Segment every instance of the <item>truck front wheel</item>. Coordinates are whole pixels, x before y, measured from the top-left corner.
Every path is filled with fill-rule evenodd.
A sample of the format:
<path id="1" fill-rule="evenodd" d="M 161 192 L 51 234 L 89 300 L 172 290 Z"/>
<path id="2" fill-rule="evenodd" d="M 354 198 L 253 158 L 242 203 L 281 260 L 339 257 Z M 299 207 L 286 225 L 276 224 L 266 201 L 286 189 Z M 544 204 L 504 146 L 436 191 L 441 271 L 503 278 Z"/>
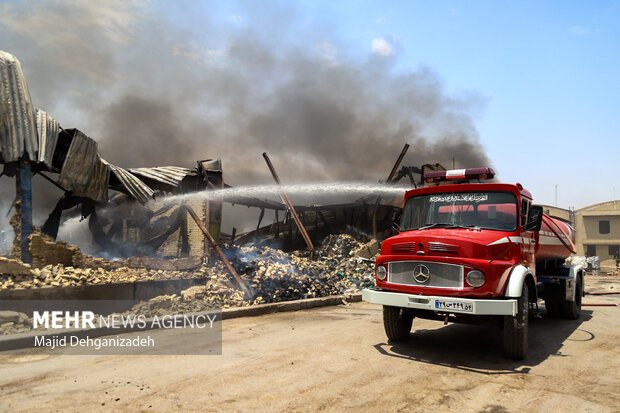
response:
<path id="1" fill-rule="evenodd" d="M 527 284 L 523 284 L 522 293 L 517 303 L 517 312 L 516 316 L 504 316 L 503 347 L 505 356 L 510 358 L 519 360 L 524 359 L 527 352 L 528 344 L 528 329 L 529 307 L 529 290 Z"/>
<path id="2" fill-rule="evenodd" d="M 414 316 L 408 313 L 403 309 L 399 307 L 385 306 L 384 304 L 383 309 L 383 318 L 385 331 L 387 336 L 390 341 L 401 341 L 407 338 L 410 333 Z"/>

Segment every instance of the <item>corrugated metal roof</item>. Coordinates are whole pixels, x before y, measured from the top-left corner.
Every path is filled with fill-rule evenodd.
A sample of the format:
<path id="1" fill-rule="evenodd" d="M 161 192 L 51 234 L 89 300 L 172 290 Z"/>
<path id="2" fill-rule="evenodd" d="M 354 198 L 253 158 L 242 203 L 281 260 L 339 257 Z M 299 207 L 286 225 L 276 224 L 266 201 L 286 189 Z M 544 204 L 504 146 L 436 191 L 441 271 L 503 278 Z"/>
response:
<path id="1" fill-rule="evenodd" d="M 75 194 L 79 196 L 87 197 L 99 202 L 108 202 L 108 190 L 110 174 L 110 168 L 107 162 L 97 155 L 97 160 L 88 181 L 88 183 L 83 192 L 75 191 Z"/>
<path id="2" fill-rule="evenodd" d="M 132 173 L 147 178 L 153 179 L 171 186 L 178 187 L 186 176 L 192 171 L 186 168 L 171 166 L 166 167 L 135 168 L 128 169 Z"/>
<path id="3" fill-rule="evenodd" d="M 154 191 L 138 178 L 128 171 L 120 167 L 110 164 L 109 165 L 110 168 L 126 190 L 128 194 L 140 202 L 145 203 L 153 198 Z"/>
<path id="4" fill-rule="evenodd" d="M 8 53 L 0 51 L 0 161 L 5 163 L 19 160 L 26 152 L 31 160 L 37 160 L 38 138 L 35 115 L 26 81 L 19 62 L 15 57 Z"/>
<path id="5" fill-rule="evenodd" d="M 45 112 L 35 107 L 36 120 L 38 136 L 38 156 L 37 161 L 44 164 L 51 169 L 52 166 L 52 160 L 58 139 L 60 128 L 59 123 Z"/>
<path id="6" fill-rule="evenodd" d="M 92 174 L 96 167 L 97 162 L 99 158 L 97 154 L 98 144 L 92 139 L 80 131 L 76 129 L 72 131 L 73 137 L 68 151 L 57 183 L 68 190 L 74 191 L 77 194 L 85 194 Z"/>

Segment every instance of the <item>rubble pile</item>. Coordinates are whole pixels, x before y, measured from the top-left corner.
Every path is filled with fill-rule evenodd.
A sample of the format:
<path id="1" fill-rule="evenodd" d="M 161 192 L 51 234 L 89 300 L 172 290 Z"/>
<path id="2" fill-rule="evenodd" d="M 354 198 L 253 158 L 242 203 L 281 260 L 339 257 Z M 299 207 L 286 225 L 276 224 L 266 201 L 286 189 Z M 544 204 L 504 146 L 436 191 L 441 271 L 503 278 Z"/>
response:
<path id="1" fill-rule="evenodd" d="M 241 307 L 251 305 L 244 297 L 244 294 L 232 285 L 226 278 L 214 276 L 208 280 L 205 286 L 195 286 L 183 291 L 179 294 L 167 295 L 160 296 L 144 302 L 135 305 L 127 314 L 139 314 L 147 317 L 162 316 L 173 314 L 184 314 L 233 307 Z"/>
<path id="2" fill-rule="evenodd" d="M 28 318 L 26 314 L 19 312 L 2 310 L 4 311 L 0 311 L 0 335 L 4 335 L 20 333 L 26 332 L 32 330 L 32 320 Z"/>
<path id="3" fill-rule="evenodd" d="M 238 273 L 252 290 L 253 296 L 250 300 L 251 304 L 267 303 L 355 292 L 374 283 L 374 261 L 368 258 L 355 256 L 355 251 L 365 249 L 365 245 L 346 234 L 328 236 L 316 250 L 314 260 L 310 260 L 308 251 L 297 251 L 289 254 L 266 246 L 235 246 L 227 249 L 226 254 Z M 206 272 L 210 275 L 226 273 L 222 263 L 218 263 Z M 378 253 L 378 243 L 374 242 L 368 243 L 375 245 L 373 257 Z"/>
<path id="4" fill-rule="evenodd" d="M 252 289 L 254 295 L 250 299 L 253 304 L 273 302 L 353 292 L 371 284 L 373 280 L 372 258 L 378 253 L 378 244 L 375 240 L 365 244 L 348 235 L 329 235 L 315 252 L 315 260 L 310 260 L 307 251 L 286 252 L 262 245 L 229 246 L 225 248 L 227 256 L 239 274 Z M 170 260 L 154 258 L 133 258 L 111 261 L 95 258 L 79 253 L 79 265 L 48 264 L 40 268 L 32 267 L 15 260 L 2 259 L 0 263 L 0 290 L 16 288 L 60 287 L 156 280 L 199 278 L 206 277 L 213 280 L 226 279 L 226 285 L 206 283 L 209 294 L 226 289 L 236 290 L 235 285 L 227 280 L 228 271 L 218 259 L 213 266 L 204 265 L 200 259 L 190 258 Z M 220 303 L 229 302 L 237 304 L 236 300 L 223 296 L 218 298 Z"/>
<path id="5" fill-rule="evenodd" d="M 357 254 L 377 256 L 380 246 L 375 240 L 365 244 L 346 234 L 328 236 L 315 252 L 314 260 L 310 260 L 309 253 L 305 251 L 297 251 L 288 253 L 263 245 L 227 246 L 225 252 L 232 265 L 251 290 L 253 296 L 247 297 L 239 290 L 222 263 L 218 260 L 213 266 L 204 268 L 208 278 L 205 286 L 196 286 L 177 294 L 160 296 L 134 306 L 130 313 L 152 316 L 197 312 L 213 309 L 245 306 L 357 292 L 363 288 L 374 284 L 374 259 L 358 256 Z"/>
<path id="6" fill-rule="evenodd" d="M 379 252 L 379 245 L 375 240 L 364 243 L 346 234 L 328 236 L 314 252 L 314 259 L 310 260 L 309 251 L 297 251 L 289 253 L 264 245 L 227 245 L 224 249 L 229 260 L 251 291 L 247 297 L 238 287 L 221 261 L 217 260 L 209 267 L 199 259 L 167 260 L 152 258 L 131 258 L 127 260 L 107 261 L 98 259 L 84 260 L 88 264 L 103 262 L 102 267 L 82 268 L 60 264 L 34 268 L 22 264 L 18 273 L 0 275 L 0 290 L 19 288 L 57 287 L 187 278 L 206 278 L 206 285 L 192 287 L 177 294 L 160 296 L 136 305 L 132 312 L 149 316 L 202 311 L 217 308 L 235 307 L 357 292 L 374 283 L 374 258 Z M 18 264 L 5 260 L 4 267 L 11 268 Z"/>
<path id="7" fill-rule="evenodd" d="M 0 274 L 0 290 L 5 290 L 15 288 L 64 287 L 84 285 L 122 283 L 149 280 L 160 280 L 190 278 L 200 278 L 205 276 L 206 269 L 200 269 L 193 271 L 158 270 L 141 268 L 134 268 L 125 266 L 112 269 L 98 268 L 83 268 L 67 267 L 59 265 L 48 265 L 42 268 L 31 268 L 28 275 Z"/>
<path id="8" fill-rule="evenodd" d="M 52 287 L 107 283 L 130 282 L 138 280 L 206 277 L 205 285 L 195 286 L 173 295 L 163 295 L 137 304 L 125 314 L 139 314 L 148 317 L 190 313 L 218 309 L 358 292 L 374 283 L 374 258 L 379 252 L 379 245 L 375 240 L 363 243 L 346 234 L 328 236 L 314 252 L 314 259 L 310 260 L 308 251 L 297 251 L 290 253 L 262 245 L 226 246 L 225 252 L 235 269 L 251 290 L 251 296 L 244 296 L 220 260 L 211 266 L 202 265 L 192 270 L 161 270 L 128 267 L 106 268 L 86 268 L 66 267 L 61 264 L 45 266 L 41 269 L 26 266 L 18 268 L 22 274 L 29 271 L 27 275 L 0 276 L 0 289 L 17 288 Z M 32 322 L 25 315 L 6 314 L 17 319 L 0 318 L 0 335 L 24 332 L 32 329 Z M 134 259 L 134 264 L 151 265 L 158 263 L 157 259 Z M 187 260 L 174 263 L 171 268 L 194 265 L 195 261 Z M 3 266 L 12 268 L 17 263 L 4 259 Z"/>

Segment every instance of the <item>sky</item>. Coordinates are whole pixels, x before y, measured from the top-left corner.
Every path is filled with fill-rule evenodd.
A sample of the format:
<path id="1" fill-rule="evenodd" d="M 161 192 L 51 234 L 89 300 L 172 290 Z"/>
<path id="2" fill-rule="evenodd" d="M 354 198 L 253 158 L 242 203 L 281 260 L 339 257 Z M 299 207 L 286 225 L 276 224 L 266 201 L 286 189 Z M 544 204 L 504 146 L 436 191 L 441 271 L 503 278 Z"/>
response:
<path id="1" fill-rule="evenodd" d="M 312 7 L 312 13 L 330 15 L 340 22 L 339 29 L 349 41 L 357 43 L 361 48 L 381 43 L 379 49 L 397 55 L 400 70 L 423 65 L 436 72 L 450 94 L 475 94 L 484 103 L 472 113 L 483 146 L 501 180 L 508 183 L 519 182 L 529 189 L 538 203 L 555 205 L 557 184 L 557 202 L 560 207 L 581 207 L 611 200 L 620 197 L 620 1 L 551 1 L 485 2 L 481 1 L 391 2 L 356 1 L 352 2 L 322 2 L 308 1 L 303 6 Z"/>
<path id="2" fill-rule="evenodd" d="M 620 1 L 564 2 L 400 1 L 132 1 L 82 2 L 74 0 L 25 2 L 0 0 L 0 48 L 20 58 L 34 104 L 58 119 L 63 127 L 77 127 L 97 140 L 103 157 L 126 167 L 172 164 L 193 167 L 207 147 L 210 157 L 222 156 L 227 181 L 233 185 L 269 182 L 260 153 L 267 149 L 284 180 L 305 181 L 361 180 L 372 183 L 384 178 L 405 142 L 412 145 L 404 165 L 440 162 L 449 168 L 453 156 L 457 167 L 493 166 L 501 182 L 519 182 L 532 192 L 536 203 L 556 205 L 566 208 L 578 208 L 620 197 L 619 135 L 620 91 Z"/>

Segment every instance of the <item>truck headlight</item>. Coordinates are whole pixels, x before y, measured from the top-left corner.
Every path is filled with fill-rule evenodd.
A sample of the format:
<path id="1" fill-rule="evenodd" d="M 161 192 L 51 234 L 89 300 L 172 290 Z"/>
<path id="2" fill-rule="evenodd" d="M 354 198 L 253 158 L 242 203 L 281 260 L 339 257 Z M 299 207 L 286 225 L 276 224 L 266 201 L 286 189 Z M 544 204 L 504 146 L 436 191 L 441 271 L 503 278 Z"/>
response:
<path id="1" fill-rule="evenodd" d="M 385 266 L 383 265 L 379 265 L 378 267 L 377 265 L 376 272 L 377 278 L 382 281 L 386 280 L 387 276 L 387 270 Z"/>
<path id="2" fill-rule="evenodd" d="M 466 277 L 466 281 L 473 287 L 479 287 L 485 284 L 485 276 L 481 271 L 475 270 L 473 270 L 468 273 Z"/>

